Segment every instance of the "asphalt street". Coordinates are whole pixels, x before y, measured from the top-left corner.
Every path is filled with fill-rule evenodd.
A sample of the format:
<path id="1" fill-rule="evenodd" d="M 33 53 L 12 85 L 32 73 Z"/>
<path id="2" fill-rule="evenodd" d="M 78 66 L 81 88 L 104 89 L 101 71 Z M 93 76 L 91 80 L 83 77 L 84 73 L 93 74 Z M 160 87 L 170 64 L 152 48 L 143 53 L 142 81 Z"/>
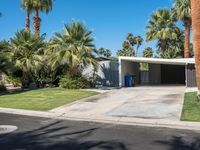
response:
<path id="1" fill-rule="evenodd" d="M 0 150 L 200 150 L 200 132 L 196 131 L 181 130 L 162 128 L 141 127 L 135 126 L 131 126 L 108 124 L 85 122 L 62 120 L 51 119 L 45 118 L 31 117 L 16 115 L 6 114 L 0 113 L 0 125 L 13 125 L 19 128 L 13 132 L 9 134 L 0 134 Z"/>

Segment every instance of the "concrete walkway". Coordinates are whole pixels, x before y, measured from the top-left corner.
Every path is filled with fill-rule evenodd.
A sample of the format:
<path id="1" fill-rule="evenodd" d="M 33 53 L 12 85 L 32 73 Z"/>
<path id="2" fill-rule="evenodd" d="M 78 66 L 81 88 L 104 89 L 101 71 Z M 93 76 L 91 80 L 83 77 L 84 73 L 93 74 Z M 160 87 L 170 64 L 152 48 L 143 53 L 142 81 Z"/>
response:
<path id="1" fill-rule="evenodd" d="M 200 123 L 179 121 L 180 116 L 182 107 L 183 99 L 183 95 L 185 91 L 185 87 L 179 86 L 154 86 L 152 87 L 139 87 L 124 89 L 114 89 L 107 92 L 103 92 L 100 94 L 68 105 L 57 108 L 48 112 L 40 112 L 10 109 L 0 108 L 0 112 L 18 114 L 45 117 L 65 119 L 87 121 L 122 124 L 135 125 L 149 126 L 158 127 L 164 127 L 195 130 L 200 130 Z"/>

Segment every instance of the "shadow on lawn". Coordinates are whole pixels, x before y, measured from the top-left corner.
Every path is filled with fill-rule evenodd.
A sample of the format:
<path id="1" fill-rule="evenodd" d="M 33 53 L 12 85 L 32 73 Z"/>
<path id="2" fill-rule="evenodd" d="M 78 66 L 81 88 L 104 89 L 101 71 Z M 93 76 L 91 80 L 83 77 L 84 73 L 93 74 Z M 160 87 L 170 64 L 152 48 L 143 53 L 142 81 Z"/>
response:
<path id="1" fill-rule="evenodd" d="M 194 139 L 194 141 L 190 143 L 185 141 L 184 141 L 182 137 L 174 136 L 173 136 L 171 140 L 165 141 L 156 141 L 156 143 L 166 146 L 170 149 L 168 150 L 200 150 L 200 138 L 198 138 Z"/>
<path id="2" fill-rule="evenodd" d="M 18 149 L 39 150 L 88 150 L 93 149 L 112 150 L 127 150 L 126 146 L 122 143 L 117 141 L 105 141 L 87 140 L 93 133 L 99 129 L 100 128 L 93 128 L 71 132 L 70 127 L 65 127 L 67 126 L 62 125 L 62 121 L 57 121 L 55 122 L 40 128 L 32 130 L 32 131 L 21 132 L 17 133 L 17 132 L 4 136 L 0 136 L 0 143 L 1 149 L 10 150 Z"/>
<path id="3" fill-rule="evenodd" d="M 28 88 L 24 89 L 18 88 L 20 89 L 15 89 L 9 90 L 2 92 L 0 92 L 0 96 L 6 95 L 10 95 L 24 93 L 31 91 L 45 89 L 43 88 Z"/>

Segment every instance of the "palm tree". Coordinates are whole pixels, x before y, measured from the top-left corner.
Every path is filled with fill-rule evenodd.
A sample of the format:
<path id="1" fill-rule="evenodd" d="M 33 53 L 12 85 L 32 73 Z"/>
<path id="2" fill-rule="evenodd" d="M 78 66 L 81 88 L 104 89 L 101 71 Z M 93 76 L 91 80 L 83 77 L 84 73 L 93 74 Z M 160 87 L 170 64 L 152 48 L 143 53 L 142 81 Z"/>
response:
<path id="1" fill-rule="evenodd" d="M 124 41 L 122 45 L 123 49 L 122 47 L 122 50 L 118 50 L 117 52 L 117 56 L 134 56 L 135 54 L 134 50 L 132 46 L 129 41 Z"/>
<path id="2" fill-rule="evenodd" d="M 167 48 L 167 49 L 159 54 L 160 57 L 163 58 L 171 59 L 172 58 L 181 58 L 181 54 L 183 54 L 178 50 L 180 49 L 177 49 L 173 48 L 175 49 L 169 48 Z"/>
<path id="3" fill-rule="evenodd" d="M 122 45 L 124 52 L 127 52 L 127 56 L 135 56 L 135 52 L 133 48 L 131 43 L 128 41 L 124 41 Z M 131 51 L 132 54 L 130 54 Z"/>
<path id="4" fill-rule="evenodd" d="M 72 76 L 76 76 L 78 72 L 78 69 L 86 66 L 90 64 L 91 64 L 95 67 L 97 67 L 97 62 L 95 58 L 94 53 L 96 52 L 95 47 L 93 44 L 94 40 L 91 36 L 92 32 L 91 30 L 86 29 L 84 25 L 80 22 L 75 22 L 73 21 L 71 25 L 65 25 L 64 33 L 55 33 L 55 36 L 51 41 L 49 46 L 49 50 L 51 54 L 53 51 L 53 55 L 50 58 L 50 63 L 52 63 L 52 66 L 56 66 L 62 64 L 63 64 L 69 67 L 69 71 Z"/>
<path id="5" fill-rule="evenodd" d="M 185 33 L 184 50 L 184 58 L 189 58 L 190 56 L 190 36 L 191 20 L 191 7 L 190 0 L 176 0 L 176 1 L 173 7 L 172 12 L 173 16 L 177 17 L 178 20 L 182 20 L 184 23 L 185 29 Z"/>
<path id="6" fill-rule="evenodd" d="M 200 25 L 200 0 L 191 0 L 192 20 L 193 37 L 194 49 L 195 59 L 196 75 L 197 85 L 198 89 L 198 93 L 197 95 L 199 101 L 200 99 L 200 33 L 199 35 L 200 31 L 200 27 L 199 29 Z"/>
<path id="7" fill-rule="evenodd" d="M 36 37 L 29 31 L 23 30 L 16 33 L 15 37 L 11 38 L 11 48 L 13 55 L 13 60 L 18 68 L 22 70 L 22 84 L 25 85 L 29 81 L 32 76 L 33 78 L 33 74 L 40 65 L 41 64 L 42 56 L 38 54 L 40 54 L 44 47 L 45 46 L 44 37 Z"/>
<path id="8" fill-rule="evenodd" d="M 128 33 L 126 39 L 128 42 L 129 40 L 129 44 L 130 43 L 133 48 L 136 43 L 135 37 L 132 33 Z"/>
<path id="9" fill-rule="evenodd" d="M 39 36 L 40 32 L 41 18 L 39 16 L 39 11 L 44 12 L 47 14 L 52 10 L 53 1 L 51 0 L 32 0 L 33 2 L 33 10 L 35 11 L 34 22 L 34 31 L 35 35 Z"/>
<path id="10" fill-rule="evenodd" d="M 182 58 L 184 53 L 184 33 L 181 29 L 177 28 L 175 32 L 175 33 L 177 36 L 177 38 L 173 39 L 168 39 L 167 43 L 165 47 L 165 50 L 163 51 L 157 50 L 159 51 L 157 51 L 160 57 L 163 58 Z M 161 44 L 159 40 L 156 47 L 160 47 Z"/>
<path id="11" fill-rule="evenodd" d="M 117 52 L 117 56 L 131 56 L 129 57 L 133 56 L 132 50 L 128 49 L 121 49 L 123 50 L 118 50 Z"/>
<path id="12" fill-rule="evenodd" d="M 143 53 L 143 57 L 145 57 L 149 58 L 153 57 L 153 49 L 150 47 L 148 47 L 144 49 Z"/>
<path id="13" fill-rule="evenodd" d="M 136 50 L 135 56 L 137 57 L 139 47 L 142 45 L 143 39 L 141 36 L 137 36 L 134 38 L 136 45 L 137 45 Z"/>
<path id="14" fill-rule="evenodd" d="M 33 8 L 32 7 L 32 0 L 22 0 L 21 7 L 22 9 L 26 9 L 26 27 L 27 31 L 30 31 L 30 14 Z"/>
<path id="15" fill-rule="evenodd" d="M 132 45 L 132 48 L 133 52 L 132 51 L 133 55 L 131 56 L 135 56 L 136 52 L 135 53 L 134 47 L 137 43 L 136 42 L 136 38 L 132 33 L 128 33 L 126 39 L 126 41 L 124 41 L 123 46 L 124 49 L 127 49 L 131 47 Z"/>
<path id="16" fill-rule="evenodd" d="M 106 49 L 104 53 L 104 56 L 108 58 L 111 57 L 112 54 L 110 50 L 108 49 Z"/>
<path id="17" fill-rule="evenodd" d="M 175 21 L 170 12 L 168 9 L 160 9 L 151 15 L 151 20 L 147 21 L 149 22 L 149 25 L 146 27 L 148 31 L 147 30 L 146 37 L 146 41 L 156 41 L 156 40 L 160 43 L 159 46 L 159 51 L 163 51 L 166 49 L 167 43 L 168 41 L 173 39 L 177 39 L 178 37 L 176 33 L 178 31 L 175 31 L 180 29 L 177 27 L 176 26 Z"/>
<path id="18" fill-rule="evenodd" d="M 98 55 L 100 56 L 104 55 L 105 51 L 105 49 L 103 48 L 99 48 L 98 51 Z"/>
<path id="19" fill-rule="evenodd" d="M 12 72 L 13 72 L 15 67 L 14 68 L 14 63 L 13 65 L 11 61 L 10 57 L 11 59 L 10 47 L 10 43 L 6 41 L 0 41 L 0 76 L 2 72 L 7 75 Z"/>

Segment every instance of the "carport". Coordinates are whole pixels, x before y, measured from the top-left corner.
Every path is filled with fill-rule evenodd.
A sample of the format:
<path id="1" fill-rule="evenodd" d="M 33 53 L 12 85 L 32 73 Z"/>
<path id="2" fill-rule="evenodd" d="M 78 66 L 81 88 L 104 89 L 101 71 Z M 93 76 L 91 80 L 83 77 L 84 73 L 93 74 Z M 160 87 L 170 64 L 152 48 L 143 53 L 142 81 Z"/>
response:
<path id="1" fill-rule="evenodd" d="M 119 57 L 119 85 L 120 87 L 124 87 L 125 83 L 125 76 L 128 75 L 134 75 L 135 77 L 135 84 L 136 86 L 141 85 L 170 85 L 185 85 L 188 87 L 195 87 L 196 85 L 194 58 L 189 58 L 169 59 L 153 58 L 133 57 L 126 57 L 122 56 L 124 57 Z M 148 64 L 148 70 L 143 72 L 140 68 L 141 63 L 145 63 Z"/>

